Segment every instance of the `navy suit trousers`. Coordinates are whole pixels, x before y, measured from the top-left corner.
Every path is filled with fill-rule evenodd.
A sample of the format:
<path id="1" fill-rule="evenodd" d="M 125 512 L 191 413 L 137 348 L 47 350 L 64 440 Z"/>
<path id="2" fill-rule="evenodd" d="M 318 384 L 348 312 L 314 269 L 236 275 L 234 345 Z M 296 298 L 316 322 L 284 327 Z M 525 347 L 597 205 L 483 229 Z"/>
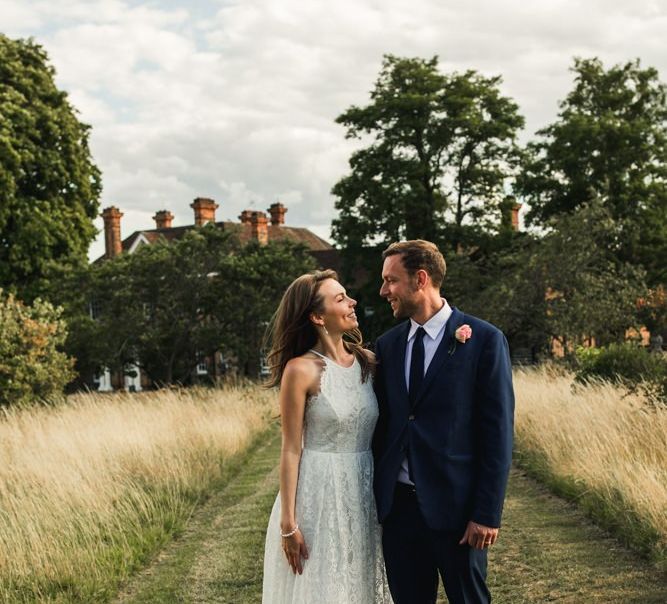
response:
<path id="1" fill-rule="evenodd" d="M 465 528 L 458 532 L 431 530 L 426 524 L 418 508 L 416 493 L 412 487 L 397 482 L 392 508 L 383 523 L 383 550 L 391 594 L 395 604 L 436 604 L 439 574 L 441 578 L 450 604 L 488 604 L 492 600 L 486 585 L 487 551 L 472 548 L 468 545 L 458 545 Z"/>

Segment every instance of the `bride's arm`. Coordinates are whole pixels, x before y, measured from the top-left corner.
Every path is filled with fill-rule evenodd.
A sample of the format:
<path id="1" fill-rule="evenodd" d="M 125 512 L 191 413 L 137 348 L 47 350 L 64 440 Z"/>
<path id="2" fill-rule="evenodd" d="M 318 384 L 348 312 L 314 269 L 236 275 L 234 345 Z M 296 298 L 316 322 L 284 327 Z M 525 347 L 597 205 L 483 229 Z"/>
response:
<path id="1" fill-rule="evenodd" d="M 303 418 L 306 399 L 313 380 L 313 369 L 315 364 L 310 360 L 295 358 L 287 363 L 282 377 L 279 397 L 281 413 L 282 435 L 282 444 L 280 461 L 281 533 L 288 534 L 293 532 L 298 522 L 295 513 L 295 505 L 299 465 L 302 447 Z M 306 546 L 301 531 L 296 531 L 291 536 L 282 539 L 282 545 L 293 572 L 303 573 L 301 557 L 307 558 Z"/>

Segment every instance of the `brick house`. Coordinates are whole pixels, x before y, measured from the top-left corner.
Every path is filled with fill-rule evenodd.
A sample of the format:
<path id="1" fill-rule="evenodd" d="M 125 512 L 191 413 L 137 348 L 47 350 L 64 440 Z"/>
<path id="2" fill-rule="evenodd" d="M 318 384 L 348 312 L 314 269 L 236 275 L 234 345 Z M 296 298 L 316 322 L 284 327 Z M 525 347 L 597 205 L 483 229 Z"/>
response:
<path id="1" fill-rule="evenodd" d="M 329 243 L 306 228 L 285 225 L 286 206 L 278 202 L 272 204 L 267 211 L 245 210 L 239 215 L 239 222 L 215 220 L 215 213 L 219 206 L 213 199 L 198 197 L 190 205 L 194 212 L 194 224 L 172 227 L 174 216 L 169 210 L 159 210 L 153 217 L 156 227 L 137 231 L 123 239 L 121 235 L 121 220 L 123 213 L 115 206 L 106 207 L 101 214 L 104 221 L 105 245 L 105 254 L 93 262 L 99 263 L 123 253 L 133 253 L 143 245 L 150 245 L 162 237 L 168 241 L 180 239 L 190 230 L 211 222 L 218 228 L 235 233 L 243 244 L 255 240 L 264 245 L 271 241 L 287 240 L 304 244 L 309 249 L 319 268 L 339 270 L 340 260 L 338 251 Z M 138 391 L 150 386 L 150 379 L 137 367 L 128 367 L 124 375 L 111 373 L 108 369 L 98 376 L 93 385 L 100 391 L 119 389 Z M 195 371 L 198 377 L 220 377 L 225 371 L 225 362 L 220 353 L 216 353 L 215 358 L 202 358 Z M 95 310 L 91 304 L 90 313 L 94 318 Z"/>

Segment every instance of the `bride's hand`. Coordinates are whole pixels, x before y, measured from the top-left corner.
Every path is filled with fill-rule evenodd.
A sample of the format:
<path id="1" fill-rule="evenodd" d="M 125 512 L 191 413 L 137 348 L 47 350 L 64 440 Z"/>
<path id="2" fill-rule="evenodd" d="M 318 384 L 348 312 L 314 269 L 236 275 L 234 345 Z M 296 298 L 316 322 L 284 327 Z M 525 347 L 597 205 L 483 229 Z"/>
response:
<path id="1" fill-rule="evenodd" d="M 291 568 L 294 573 L 302 574 L 303 570 L 303 566 L 302 559 L 308 559 L 308 553 L 304 538 L 300 530 L 297 530 L 294 534 L 289 537 L 282 538 L 282 547 Z"/>

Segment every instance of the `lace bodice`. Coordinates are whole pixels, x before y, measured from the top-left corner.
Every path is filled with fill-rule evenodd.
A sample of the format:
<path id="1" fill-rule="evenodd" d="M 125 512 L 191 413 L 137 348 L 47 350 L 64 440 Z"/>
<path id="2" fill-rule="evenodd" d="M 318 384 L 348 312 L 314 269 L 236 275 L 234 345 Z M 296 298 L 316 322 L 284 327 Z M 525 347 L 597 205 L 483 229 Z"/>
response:
<path id="1" fill-rule="evenodd" d="M 307 401 L 304 418 L 304 448 L 317 451 L 339 453 L 358 452 L 370 449 L 372 437 L 378 415 L 377 403 L 370 378 L 360 386 L 361 378 L 361 367 L 356 358 L 350 367 L 344 367 L 313 350 L 324 362 L 318 394 L 311 396 Z"/>

